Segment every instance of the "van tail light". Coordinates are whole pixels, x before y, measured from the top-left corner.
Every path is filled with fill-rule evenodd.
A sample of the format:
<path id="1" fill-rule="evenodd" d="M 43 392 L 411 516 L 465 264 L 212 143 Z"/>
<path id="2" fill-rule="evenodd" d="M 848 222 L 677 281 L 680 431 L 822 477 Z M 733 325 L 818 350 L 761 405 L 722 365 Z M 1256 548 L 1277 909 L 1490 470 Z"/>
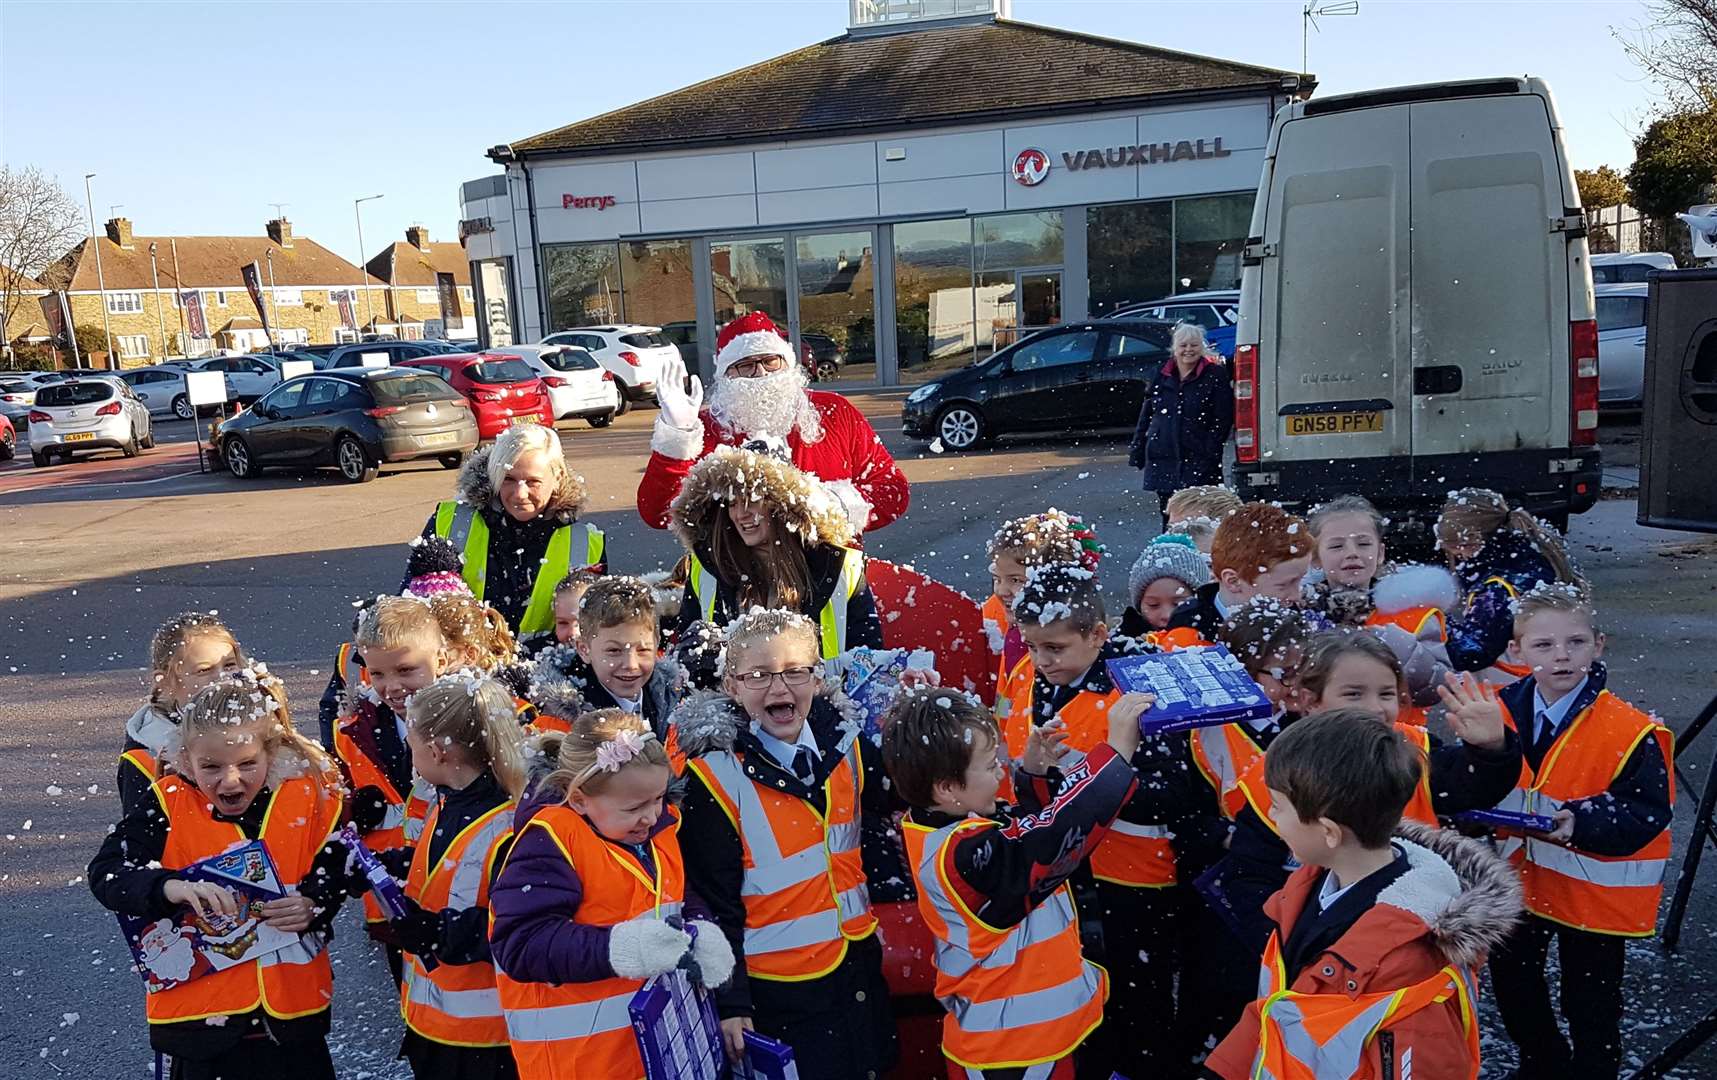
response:
<path id="1" fill-rule="evenodd" d="M 27 421 L 30 424 L 45 423 L 52 423 L 52 417 L 47 413 L 32 409 L 27 414 Z"/>
<path id="2" fill-rule="evenodd" d="M 398 414 L 405 410 L 404 406 L 393 405 L 395 406 L 382 406 L 364 410 L 365 415 L 374 418 L 378 419 Z"/>
<path id="3" fill-rule="evenodd" d="M 122 412 L 120 402 L 114 401 L 100 407 L 95 410 L 95 416 L 116 416 Z"/>
<path id="4" fill-rule="evenodd" d="M 1237 462 L 1255 464 L 1258 460 L 1258 442 L 1259 408 L 1257 390 L 1258 353 L 1256 344 L 1240 345 L 1235 351 L 1233 392 L 1235 399 L 1235 433 Z"/>
<path id="5" fill-rule="evenodd" d="M 620 351 L 619 358 L 631 366 L 636 367 L 640 365 L 640 359 L 637 353 L 629 351 Z"/>
<path id="6" fill-rule="evenodd" d="M 1599 413 L 1599 368 L 1597 323 L 1593 320 L 1573 321 L 1570 326 L 1571 400 L 1570 445 L 1587 446 L 1596 445 Z"/>
<path id="7" fill-rule="evenodd" d="M 544 385 L 551 388 L 563 388 L 569 385 L 568 381 L 558 376 L 544 376 L 541 381 Z"/>
<path id="8" fill-rule="evenodd" d="M 615 382 L 615 377 L 612 372 L 605 369 L 602 371 L 601 376 L 602 380 L 610 382 Z"/>

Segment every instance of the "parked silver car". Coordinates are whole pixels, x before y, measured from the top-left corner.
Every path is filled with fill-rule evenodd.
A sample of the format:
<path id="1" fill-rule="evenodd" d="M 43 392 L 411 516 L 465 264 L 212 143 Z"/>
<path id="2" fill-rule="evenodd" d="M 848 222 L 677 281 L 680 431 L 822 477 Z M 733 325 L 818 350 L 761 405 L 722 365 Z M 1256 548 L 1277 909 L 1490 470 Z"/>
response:
<path id="1" fill-rule="evenodd" d="M 34 403 L 36 393 L 39 387 L 53 381 L 36 372 L 0 372 L 0 415 L 4 415 L 18 428 L 23 429 L 27 424 L 27 416 L 29 409 Z"/>
<path id="2" fill-rule="evenodd" d="M 1636 409 L 1641 404 L 1647 335 L 1646 324 L 1648 284 L 1615 284 L 1595 286 L 1599 357 L 1599 409 Z"/>
<path id="3" fill-rule="evenodd" d="M 123 371 L 119 376 L 153 414 L 171 415 L 180 419 L 191 419 L 193 412 L 189 398 L 186 367 L 164 364 Z"/>
<path id="4" fill-rule="evenodd" d="M 69 460 L 74 453 L 100 449 L 118 449 L 128 458 L 155 445 L 149 410 L 123 381 L 114 376 L 100 376 L 41 386 L 29 415 L 32 460 L 37 468 L 49 465 L 56 454 Z"/>

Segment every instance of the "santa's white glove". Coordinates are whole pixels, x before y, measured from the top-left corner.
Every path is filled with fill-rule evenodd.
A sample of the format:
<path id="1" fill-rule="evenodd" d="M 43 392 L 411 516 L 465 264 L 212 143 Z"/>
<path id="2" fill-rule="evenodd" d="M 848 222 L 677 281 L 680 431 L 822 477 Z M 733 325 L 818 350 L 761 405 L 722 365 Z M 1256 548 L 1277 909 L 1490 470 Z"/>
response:
<path id="1" fill-rule="evenodd" d="M 700 377 L 692 376 L 687 390 L 687 373 L 683 361 L 676 357 L 665 361 L 656 385 L 656 395 L 659 407 L 652 437 L 652 448 L 670 457 L 687 460 L 697 457 L 703 448 L 703 427 L 700 414 L 705 396 Z"/>
<path id="2" fill-rule="evenodd" d="M 712 988 L 723 986 L 730 980 L 735 964 L 734 956 L 730 944 L 718 926 L 705 920 L 694 920 L 691 925 L 697 928 L 691 949 L 703 986 Z"/>
<path id="3" fill-rule="evenodd" d="M 690 947 L 691 939 L 686 932 L 652 916 L 641 916 L 615 925 L 610 931 L 609 950 L 609 963 L 618 977 L 636 979 L 648 978 L 674 969 Z"/>
<path id="4" fill-rule="evenodd" d="M 847 516 L 855 534 L 862 534 L 870 521 L 873 507 L 860 493 L 850 480 L 842 479 L 824 483 L 840 504 Z"/>

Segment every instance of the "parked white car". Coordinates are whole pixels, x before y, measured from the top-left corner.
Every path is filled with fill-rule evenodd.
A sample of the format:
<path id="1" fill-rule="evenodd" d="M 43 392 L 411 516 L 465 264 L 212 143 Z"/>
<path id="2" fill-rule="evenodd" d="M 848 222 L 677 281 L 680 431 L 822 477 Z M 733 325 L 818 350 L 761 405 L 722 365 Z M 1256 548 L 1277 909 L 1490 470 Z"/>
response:
<path id="1" fill-rule="evenodd" d="M 189 371 L 220 371 L 225 375 L 229 400 L 235 400 L 242 404 L 252 402 L 281 382 L 280 370 L 271 357 L 257 355 L 234 355 L 201 359 L 184 366 Z"/>
<path id="2" fill-rule="evenodd" d="M 18 429 L 27 426 L 27 416 L 30 406 L 34 404 L 37 391 L 40 387 L 54 381 L 41 377 L 43 373 L 25 372 L 0 372 L 0 415 L 5 415 Z"/>
<path id="3" fill-rule="evenodd" d="M 605 427 L 626 410 L 627 403 L 613 374 L 605 369 L 587 350 L 570 346 L 522 345 L 491 348 L 488 352 L 516 356 L 526 361 L 539 376 L 546 387 L 555 419 L 584 419 L 593 427 Z"/>
<path id="4" fill-rule="evenodd" d="M 1644 284 L 1595 285 L 1599 357 L 1599 404 L 1601 409 L 1628 409 L 1640 407 L 1643 395 L 1643 382 L 1647 337 L 1647 301 L 1649 285 Z"/>
<path id="5" fill-rule="evenodd" d="M 129 458 L 155 445 L 149 410 L 123 381 L 114 376 L 100 376 L 46 385 L 38 390 L 36 403 L 29 412 L 31 453 L 35 467 L 46 467 L 56 455 L 69 460 L 75 452 L 116 448 Z"/>
<path id="6" fill-rule="evenodd" d="M 1653 270 L 1672 270 L 1677 268 L 1674 256 L 1663 252 L 1638 252 L 1598 254 L 1590 257 L 1590 264 L 1594 285 L 1617 284 L 1645 284 Z"/>
<path id="7" fill-rule="evenodd" d="M 193 414 L 188 392 L 187 369 L 181 366 L 163 364 L 127 370 L 120 373 L 119 378 L 127 384 L 152 414 L 170 415 L 182 419 L 191 419 Z"/>
<path id="8" fill-rule="evenodd" d="M 658 327 L 629 324 L 577 328 L 554 333 L 542 340 L 541 345 L 570 345 L 587 350 L 621 383 L 625 398 L 634 402 L 652 398 L 665 360 L 680 358 L 680 351 Z"/>

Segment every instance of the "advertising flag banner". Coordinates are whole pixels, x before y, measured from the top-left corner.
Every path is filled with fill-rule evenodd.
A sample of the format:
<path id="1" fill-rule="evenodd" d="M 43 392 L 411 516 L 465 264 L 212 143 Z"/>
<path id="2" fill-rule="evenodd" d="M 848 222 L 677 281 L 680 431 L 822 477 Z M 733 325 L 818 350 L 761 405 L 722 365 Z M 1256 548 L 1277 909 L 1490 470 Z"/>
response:
<path id="1" fill-rule="evenodd" d="M 453 273 L 439 272 L 435 275 L 439 296 L 441 318 L 445 328 L 464 323 L 458 288 Z"/>
<path id="2" fill-rule="evenodd" d="M 263 300 L 262 294 L 261 271 L 259 262 L 254 261 L 241 268 L 241 275 L 245 286 L 258 312 L 265 332 L 271 331 L 269 311 Z"/>
<path id="3" fill-rule="evenodd" d="M 331 297 L 337 306 L 338 313 L 343 327 L 349 330 L 355 330 L 357 326 L 356 322 L 353 290 L 348 289 L 331 292 Z"/>
<path id="4" fill-rule="evenodd" d="M 181 293 L 181 305 L 185 312 L 187 328 L 191 337 L 197 340 L 206 340 L 210 337 L 205 316 L 201 290 L 190 290 Z"/>
<path id="5" fill-rule="evenodd" d="M 63 311 L 64 293 L 56 292 L 38 299 L 48 327 L 56 339 L 65 339 L 67 332 L 67 323 Z"/>

